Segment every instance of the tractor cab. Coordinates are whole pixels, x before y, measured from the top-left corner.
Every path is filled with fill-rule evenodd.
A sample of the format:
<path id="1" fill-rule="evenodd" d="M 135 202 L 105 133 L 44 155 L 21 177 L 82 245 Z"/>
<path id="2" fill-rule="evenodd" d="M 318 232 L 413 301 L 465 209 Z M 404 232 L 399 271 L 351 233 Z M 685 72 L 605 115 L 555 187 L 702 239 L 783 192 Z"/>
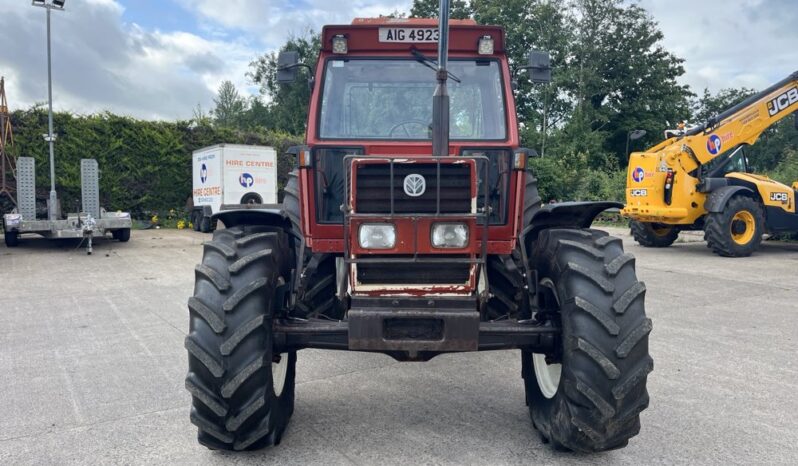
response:
<path id="1" fill-rule="evenodd" d="M 421 295 L 431 293 L 475 298 L 479 280 L 477 268 L 489 249 L 507 255 L 515 248 L 521 205 L 518 201 L 527 155 L 519 150 L 517 122 L 502 27 L 479 26 L 472 20 L 450 20 L 446 81 L 449 106 L 447 143 L 442 154 L 433 154 L 435 104 L 433 96 L 440 81 L 438 59 L 439 28 L 436 19 L 355 19 L 351 25 L 327 26 L 322 30 L 322 47 L 314 75 L 305 147 L 297 148 L 300 179 L 306 180 L 307 199 L 300 215 L 308 237 L 308 245 L 314 252 L 343 253 L 348 267 L 346 285 L 352 295 Z M 279 56 L 283 83 L 296 79 L 297 54 L 289 52 Z"/>

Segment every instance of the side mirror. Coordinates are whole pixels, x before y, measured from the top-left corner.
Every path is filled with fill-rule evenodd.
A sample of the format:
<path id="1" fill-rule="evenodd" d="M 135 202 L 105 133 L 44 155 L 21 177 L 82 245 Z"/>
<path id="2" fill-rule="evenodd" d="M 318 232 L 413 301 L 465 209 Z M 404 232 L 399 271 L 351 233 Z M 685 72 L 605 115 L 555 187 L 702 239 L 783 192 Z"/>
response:
<path id="1" fill-rule="evenodd" d="M 513 168 L 517 170 L 527 170 L 527 163 L 529 158 L 535 158 L 540 157 L 538 153 L 535 149 L 523 148 L 519 148 L 514 151 Z"/>
<path id="2" fill-rule="evenodd" d="M 534 83 L 547 83 L 551 82 L 551 73 L 550 56 L 548 52 L 542 51 L 534 50 L 529 52 L 527 69 L 529 70 L 530 79 Z"/>
<path id="3" fill-rule="evenodd" d="M 297 78 L 297 70 L 299 63 L 299 52 L 294 51 L 279 52 L 277 63 L 277 83 L 284 84 L 295 82 Z"/>

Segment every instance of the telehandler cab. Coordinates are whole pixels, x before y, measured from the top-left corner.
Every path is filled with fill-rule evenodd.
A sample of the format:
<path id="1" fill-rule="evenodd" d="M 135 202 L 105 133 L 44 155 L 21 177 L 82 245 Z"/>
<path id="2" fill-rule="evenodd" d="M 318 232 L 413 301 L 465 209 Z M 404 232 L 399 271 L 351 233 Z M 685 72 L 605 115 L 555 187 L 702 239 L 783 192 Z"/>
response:
<path id="1" fill-rule="evenodd" d="M 510 67 L 505 52 L 504 29 L 468 21 L 448 21 L 448 1 L 442 1 L 440 20 L 357 19 L 350 25 L 323 27 L 319 60 L 314 72 L 305 146 L 291 149 L 296 158 L 281 205 L 229 206 L 215 217 L 224 224 L 204 246 L 202 264 L 197 266 L 194 296 L 189 299 L 190 330 L 185 342 L 190 367 L 185 384 L 194 401 L 190 419 L 198 428 L 198 442 L 212 449 L 247 450 L 278 444 L 294 409 L 296 351 L 309 348 L 382 352 L 402 361 L 424 361 L 446 352 L 519 349 L 531 420 L 546 441 L 560 448 L 591 452 L 623 447 L 640 430 L 639 413 L 649 405 L 645 379 L 654 366 L 647 349 L 651 322 L 644 313 L 645 285 L 636 279 L 634 257 L 623 252 L 621 240 L 588 228 L 595 216 L 615 203 L 570 203 L 542 206 L 533 174 L 525 167 L 531 151 L 520 148 Z M 532 52 L 528 71 L 535 82 L 550 79 L 548 55 Z M 280 54 L 280 81 L 295 80 L 299 66 L 295 52 Z"/>
<path id="2" fill-rule="evenodd" d="M 732 257 L 749 256 L 758 248 L 765 233 L 798 232 L 798 213 L 795 206 L 798 181 L 788 186 L 761 175 L 749 173 L 745 148 L 755 143 L 764 130 L 793 113 L 798 126 L 798 71 L 785 79 L 714 117 L 702 124 L 688 129 L 666 131 L 666 140 L 644 152 L 631 154 L 628 168 L 626 206 L 621 213 L 632 220 L 631 229 L 636 241 L 645 247 L 668 247 L 675 241 L 680 230 L 703 230 L 708 247 L 721 256 Z"/>

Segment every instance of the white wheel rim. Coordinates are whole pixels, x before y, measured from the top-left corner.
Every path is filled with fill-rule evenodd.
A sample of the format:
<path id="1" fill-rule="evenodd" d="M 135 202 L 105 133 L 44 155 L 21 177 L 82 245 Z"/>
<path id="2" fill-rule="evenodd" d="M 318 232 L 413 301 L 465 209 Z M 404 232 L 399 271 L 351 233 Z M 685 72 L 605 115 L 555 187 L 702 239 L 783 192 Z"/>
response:
<path id="1" fill-rule="evenodd" d="M 288 358 L 288 353 L 282 353 L 280 356 L 280 362 L 276 363 L 272 362 L 271 369 L 272 367 L 272 373 L 274 393 L 277 397 L 281 396 L 287 378 Z"/>
<path id="2" fill-rule="evenodd" d="M 533 353 L 533 365 L 537 383 L 544 397 L 550 399 L 554 397 L 558 389 L 560 383 L 562 367 L 560 363 L 552 364 L 546 363 L 544 354 Z"/>
<path id="3" fill-rule="evenodd" d="M 558 363 L 552 364 L 547 364 L 545 354 L 533 353 L 533 366 L 538 386 L 545 398 L 550 399 L 554 397 L 557 392 L 560 382 L 562 369 L 562 365 Z M 558 307 L 560 306 L 560 302 L 556 287 L 551 279 L 545 277 L 540 284 L 550 289 Z"/>

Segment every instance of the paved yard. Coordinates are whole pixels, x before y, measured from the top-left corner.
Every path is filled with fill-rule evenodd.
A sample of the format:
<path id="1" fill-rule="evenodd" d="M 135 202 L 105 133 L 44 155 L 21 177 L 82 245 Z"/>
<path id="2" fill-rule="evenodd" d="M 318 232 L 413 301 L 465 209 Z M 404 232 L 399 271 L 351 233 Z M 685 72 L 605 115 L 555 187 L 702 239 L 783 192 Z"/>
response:
<path id="1" fill-rule="evenodd" d="M 647 309 L 655 324 L 650 343 L 656 369 L 650 376 L 651 407 L 642 414 L 643 430 L 626 449 L 593 456 L 556 453 L 538 440 L 524 404 L 518 351 L 440 356 L 427 363 L 400 363 L 381 355 L 306 350 L 299 354 L 296 410 L 282 445 L 274 449 L 244 454 L 213 453 L 195 443 L 196 429 L 188 420 L 190 397 L 182 386 L 187 364 L 183 341 L 188 325 L 186 301 L 193 287 L 193 267 L 200 258 L 203 234 L 187 231 L 135 231 L 131 243 L 99 242 L 92 257 L 74 249 L 76 244 L 31 240 L 14 250 L 0 249 L 0 464 L 107 463 L 411 464 L 430 463 L 510 464 L 565 463 L 629 464 L 674 463 L 707 464 L 798 463 L 798 278 L 798 244 L 766 242 L 761 252 L 746 260 L 714 257 L 702 242 L 682 242 L 667 250 L 643 250 L 624 237 L 628 250 L 638 255 L 638 273 L 648 286 Z"/>

